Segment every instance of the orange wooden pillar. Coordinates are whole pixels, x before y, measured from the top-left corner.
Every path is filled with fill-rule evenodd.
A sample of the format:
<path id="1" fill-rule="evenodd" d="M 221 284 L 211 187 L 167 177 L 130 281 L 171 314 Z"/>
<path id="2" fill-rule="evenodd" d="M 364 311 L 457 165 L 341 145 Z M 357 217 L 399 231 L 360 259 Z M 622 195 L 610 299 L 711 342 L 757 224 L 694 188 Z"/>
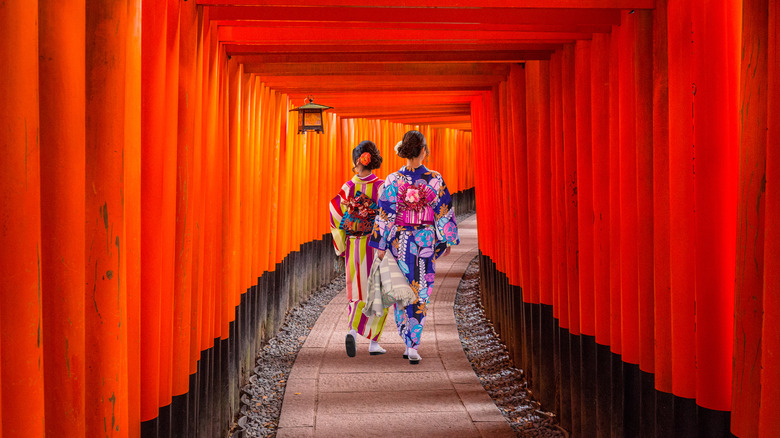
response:
<path id="1" fill-rule="evenodd" d="M 609 60 L 610 38 L 609 34 L 595 34 L 591 44 L 590 75 L 591 82 L 590 86 L 591 106 L 592 182 L 593 191 L 592 195 L 594 227 L 593 231 L 594 297 L 595 332 L 596 342 L 601 345 L 609 345 L 609 266 L 610 262 L 609 253 L 609 131 Z"/>
<path id="2" fill-rule="evenodd" d="M 552 151 L 551 156 L 553 209 L 554 213 L 553 270 L 553 297 L 554 301 L 553 316 L 558 319 L 556 338 L 557 342 L 555 360 L 557 377 L 560 381 L 560 402 L 559 409 L 562 425 L 566 428 L 572 428 L 572 418 L 571 372 L 569 368 L 569 330 L 571 326 L 571 316 L 573 312 L 570 307 L 568 271 L 566 221 L 568 202 L 564 160 L 564 113 L 562 53 L 559 49 L 552 56 L 550 62 L 551 126 L 551 137 Z"/>
<path id="3" fill-rule="evenodd" d="M 142 430 L 142 434 L 156 433 L 156 423 L 148 421 L 157 418 L 161 392 L 160 383 L 161 375 L 161 312 L 163 249 L 162 234 L 163 194 L 162 188 L 164 168 L 165 122 L 165 63 L 166 3 L 143 2 L 142 7 L 142 106 L 141 121 L 142 125 L 141 176 L 141 313 L 141 422 L 147 422 L 151 430 Z"/>
<path id="4" fill-rule="evenodd" d="M 654 264 L 653 215 L 654 208 L 653 197 L 653 65 L 649 62 L 653 57 L 653 12 L 648 10 L 635 11 L 635 34 L 633 38 L 634 52 L 633 62 L 635 99 L 635 146 L 637 226 L 636 232 L 637 256 L 637 305 L 639 328 L 639 363 L 642 374 L 643 395 L 653 396 L 652 374 L 655 370 L 654 363 L 654 289 L 653 268 Z M 650 410 L 642 412 L 642 430 L 652 431 L 654 421 L 653 402 L 646 406 L 646 399 L 651 397 L 643 397 L 641 403 Z"/>
<path id="5" fill-rule="evenodd" d="M 176 176 L 176 222 L 174 292 L 173 396 L 178 396 L 195 389 L 189 387 L 190 361 L 190 338 L 192 331 L 192 264 L 195 204 L 196 193 L 193 189 L 197 178 L 194 173 L 195 145 L 195 122 L 197 107 L 198 84 L 196 80 L 198 29 L 198 17 L 196 5 L 188 3 L 181 3 L 180 15 L 181 25 L 180 32 L 178 102 Z"/>
<path id="6" fill-rule="evenodd" d="M 609 252 L 611 261 L 609 265 L 610 323 L 610 350 L 617 355 L 622 355 L 622 306 L 620 268 L 620 253 L 621 247 L 620 220 L 621 216 L 620 203 L 620 127 L 621 123 L 620 104 L 620 76 L 619 72 L 620 46 L 620 31 L 618 26 L 613 26 L 610 42 L 609 65 L 609 161 L 608 165 L 609 173 L 609 192 L 608 196 L 609 212 Z M 613 369 L 612 374 L 618 376 L 618 370 Z M 613 411 L 613 415 L 619 413 Z"/>
<path id="7" fill-rule="evenodd" d="M 511 122 L 511 132 L 509 137 L 512 150 L 512 161 L 510 165 L 513 170 L 514 180 L 514 188 L 511 199 L 513 215 L 517 229 L 517 243 L 515 247 L 519 254 L 515 257 L 516 281 L 513 285 L 519 287 L 520 295 L 514 297 L 516 304 L 514 308 L 521 312 L 525 312 L 527 296 L 527 280 L 530 274 L 528 191 L 523 186 L 527 185 L 528 177 L 527 160 L 526 85 L 525 70 L 518 65 L 511 67 L 508 83 L 509 91 L 509 110 Z M 517 313 L 515 317 L 514 325 L 516 337 L 514 343 L 514 361 L 525 370 L 530 370 L 530 364 L 527 337 L 523 335 L 525 328 L 523 314 Z"/>
<path id="8" fill-rule="evenodd" d="M 127 1 L 117 0 L 99 7 L 88 7 L 86 18 L 87 45 L 86 50 L 86 129 L 86 154 L 85 217 L 86 223 L 85 298 L 86 370 L 86 436 L 110 435 L 122 436 L 128 431 L 127 404 L 127 370 L 121 365 L 121 358 L 127 355 L 126 283 L 121 261 L 126 255 L 121 238 L 124 226 L 122 157 L 124 150 L 125 72 Z"/>
<path id="9" fill-rule="evenodd" d="M 624 435 L 622 419 L 624 415 L 623 372 L 623 362 L 622 358 L 624 341 L 622 329 L 621 258 L 621 219 L 620 196 L 621 192 L 620 163 L 620 137 L 621 125 L 625 120 L 620 110 L 620 86 L 621 82 L 620 67 L 620 53 L 622 32 L 620 26 L 614 26 L 611 34 L 609 58 L 609 161 L 609 191 L 608 195 L 609 211 L 609 252 L 611 261 L 609 265 L 610 325 L 610 350 L 612 354 L 610 367 L 611 385 L 610 393 L 611 403 L 611 416 L 610 435 L 615 436 Z"/>
<path id="10" fill-rule="evenodd" d="M 591 42 L 582 40 L 575 44 L 574 63 L 576 130 L 576 172 L 577 204 L 577 242 L 578 252 L 580 306 L 579 313 L 581 333 L 587 336 L 595 336 L 594 299 L 594 245 L 593 212 L 592 132 L 591 101 Z M 582 378 L 592 378 L 590 374 Z"/>
<path id="11" fill-rule="evenodd" d="M 579 283 L 580 306 L 579 313 L 581 335 L 578 340 L 580 344 L 581 404 L 581 433 L 585 436 L 595 436 L 597 422 L 596 405 L 593 401 L 596 397 L 595 299 L 594 278 L 594 227 L 592 151 L 591 53 L 591 41 L 580 40 L 575 43 L 574 61 L 575 75 L 576 149 L 577 219 Z"/>
<path id="12" fill-rule="evenodd" d="M 622 354 L 624 363 L 639 364 L 639 320 L 637 296 L 637 205 L 635 100 L 636 96 L 634 85 L 634 49 L 635 21 L 626 11 L 623 15 L 619 39 L 619 105 L 620 129 L 619 133 L 620 155 L 620 195 L 618 208 L 620 209 L 620 285 L 622 308 Z"/>
<path id="13" fill-rule="evenodd" d="M 3 132 L 0 141 L 0 151 L 3 170 L 0 180 L 0 244 L 3 249 L 0 253 L 0 268 L 4 279 L 3 292 L 0 296 L 0 318 L 2 325 L 0 336 L 0 363 L 2 435 L 9 437 L 28 435 L 44 436 L 44 373 L 42 309 L 41 258 L 41 195 L 40 172 L 38 78 L 38 3 L 34 1 L 7 1 L 0 6 L 0 22 L 7 33 L 0 42 L 0 55 L 4 61 L 0 71 L 3 79 L 0 83 L 0 122 Z"/>
<path id="14" fill-rule="evenodd" d="M 768 22 L 767 18 L 768 0 L 753 2 L 744 2 L 742 42 L 744 53 L 741 59 L 739 109 L 739 176 L 736 239 L 736 262 L 735 295 L 732 396 L 731 404 L 732 416 L 731 421 L 732 431 L 739 436 L 758 436 L 761 396 L 762 359 L 761 354 L 764 288 L 765 202 L 767 139 L 767 102 Z"/>
<path id="15" fill-rule="evenodd" d="M 591 46 L 590 68 L 591 124 L 591 152 L 593 183 L 592 197 L 593 213 L 593 261 L 594 315 L 596 351 L 596 388 L 595 403 L 596 415 L 595 424 L 597 436 L 608 436 L 610 430 L 611 414 L 610 388 L 611 384 L 610 323 L 610 273 L 609 216 L 610 211 L 609 198 L 610 181 L 609 168 L 610 139 L 609 134 L 609 72 L 610 34 L 594 34 Z"/>
<path id="16" fill-rule="evenodd" d="M 696 397 L 698 406 L 717 411 L 729 411 L 731 404 L 732 353 L 735 265 L 737 178 L 736 112 L 731 112 L 736 102 L 730 102 L 732 83 L 737 77 L 736 52 L 732 52 L 728 3 L 718 8 L 709 8 L 705 2 L 693 2 L 693 39 L 692 82 L 695 86 L 693 101 L 695 160 L 695 188 L 694 198 L 695 212 L 696 265 L 695 269 L 696 305 Z M 725 416 L 710 418 L 715 412 L 700 412 L 699 427 L 702 433 L 720 429 Z"/>
<path id="17" fill-rule="evenodd" d="M 571 429 L 573 434 L 580 434 L 582 425 L 581 409 L 582 405 L 582 396 L 581 349 L 579 337 L 581 331 L 580 308 L 581 304 L 580 287 L 580 270 L 578 225 L 579 181 L 577 174 L 577 131 L 575 49 L 575 44 L 566 44 L 562 50 L 561 63 L 563 148 L 562 152 L 563 184 L 561 188 L 564 192 L 563 196 L 565 216 L 564 228 L 566 237 L 565 244 L 567 275 L 567 287 L 569 318 L 569 368 L 571 387 Z"/>
<path id="18" fill-rule="evenodd" d="M 85 435 L 85 328 L 84 324 L 85 306 L 84 294 L 85 272 L 81 267 L 85 258 L 85 147 L 85 3 L 72 4 L 65 8 L 59 7 L 59 2 L 46 0 L 39 3 L 40 106 L 41 184 L 41 229 L 42 233 L 40 266 L 41 272 L 43 317 L 42 340 L 46 361 L 44 373 L 46 432 L 49 436 Z"/>
<path id="19" fill-rule="evenodd" d="M 540 278 L 539 239 L 540 193 L 539 158 L 541 143 L 540 121 L 541 115 L 540 69 L 538 62 L 528 62 L 526 66 L 526 130 L 527 134 L 525 163 L 527 167 L 527 183 L 525 184 L 527 193 L 528 231 L 527 249 L 530 266 L 527 277 L 524 277 L 524 302 L 532 304 L 539 304 Z M 535 353 L 529 351 L 533 358 L 538 361 Z M 538 380 L 539 375 L 533 374 L 533 380 Z M 539 341 L 535 336 L 533 341 Z M 534 346 L 534 352 L 539 347 Z"/>
<path id="20" fill-rule="evenodd" d="M 762 353 L 763 371 L 761 377 L 761 408 L 759 414 L 759 435 L 768 437 L 780 435 L 780 413 L 775 408 L 780 402 L 780 245 L 780 179 L 780 124 L 768 123 L 767 138 L 766 169 L 767 181 L 766 185 L 765 218 L 764 288 L 762 340 Z M 780 3 L 776 0 L 770 0 L 769 8 L 767 80 L 767 120 L 778 120 L 780 116 L 780 61 L 778 39 L 780 32 Z"/>
<path id="21" fill-rule="evenodd" d="M 164 49 L 165 64 L 163 100 L 160 104 L 164 105 L 164 128 L 163 141 L 155 146 L 162 149 L 162 186 L 158 188 L 162 197 L 161 222 L 160 235 L 156 237 L 160 242 L 162 262 L 160 303 L 160 364 L 159 407 L 165 408 L 160 417 L 160 432 L 164 434 L 170 429 L 170 415 L 169 410 L 172 399 L 173 387 L 174 302 L 175 288 L 174 275 L 175 271 L 176 213 L 178 114 L 179 72 L 179 0 L 168 0 L 166 10 L 163 16 L 166 21 L 164 28 Z"/>
<path id="22" fill-rule="evenodd" d="M 127 13 L 125 101 L 125 119 L 124 132 L 125 142 L 123 162 L 124 166 L 124 239 L 125 255 L 122 259 L 127 291 L 127 357 L 124 363 L 128 376 L 127 436 L 132 437 L 140 436 L 141 421 L 140 417 L 141 399 L 141 279 L 141 115 L 141 0 L 129 0 Z"/>
<path id="23" fill-rule="evenodd" d="M 192 174 L 193 182 L 191 193 L 193 201 L 193 216 L 192 259 L 190 280 L 191 288 L 191 330 L 189 352 L 189 373 L 193 374 L 198 371 L 198 361 L 201 356 L 201 344 L 203 324 L 203 292 L 205 288 L 203 280 L 204 269 L 203 265 L 205 240 L 205 185 L 202 173 L 205 135 L 207 123 L 205 116 L 207 110 L 209 53 L 207 15 L 201 10 L 198 14 L 196 72 L 194 89 L 195 93 L 193 101 L 195 115 L 193 129 L 194 133 Z"/>
<path id="24" fill-rule="evenodd" d="M 670 228 L 670 276 L 672 325 L 671 329 L 672 351 L 672 387 L 674 395 L 690 400 L 695 398 L 696 390 L 695 367 L 695 307 L 694 302 L 695 278 L 691 273 L 695 272 L 695 245 L 693 147 L 693 133 L 691 81 L 690 77 L 692 45 L 689 37 L 691 33 L 691 4 L 686 2 L 673 2 L 668 6 L 669 96 L 669 161 L 670 183 L 670 223 L 675 225 Z M 677 399 L 675 405 L 675 425 L 680 431 L 677 421 L 677 413 L 682 411 Z M 695 434 L 695 429 L 687 432 Z"/>
<path id="25" fill-rule="evenodd" d="M 673 427 L 672 382 L 672 323 L 670 277 L 670 234 L 671 230 L 670 213 L 669 129 L 669 116 L 668 53 L 667 45 L 668 37 L 666 0 L 657 0 L 653 18 L 654 31 L 653 48 L 653 131 L 652 159 L 653 173 L 653 251 L 654 303 L 655 314 L 654 323 L 654 342 L 655 388 L 662 393 L 657 394 L 657 410 L 659 417 L 657 434 L 670 433 L 660 427 Z"/>

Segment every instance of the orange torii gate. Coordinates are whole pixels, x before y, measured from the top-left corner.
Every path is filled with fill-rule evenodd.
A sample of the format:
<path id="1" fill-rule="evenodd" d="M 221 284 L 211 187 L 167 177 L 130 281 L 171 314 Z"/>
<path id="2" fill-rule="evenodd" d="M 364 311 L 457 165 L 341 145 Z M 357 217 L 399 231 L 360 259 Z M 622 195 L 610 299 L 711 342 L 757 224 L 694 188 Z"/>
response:
<path id="1" fill-rule="evenodd" d="M 124 436 L 222 433 L 237 411 L 240 382 L 245 379 L 258 346 L 276 332 L 286 310 L 333 276 L 325 204 L 350 174 L 349 152 L 361 139 L 374 139 L 386 159 L 380 177 L 402 166 L 391 148 L 409 128 L 422 130 L 432 148 L 431 167 L 441 171 L 465 205 L 476 191 L 485 306 L 542 403 L 556 411 L 566 429 L 583 436 L 620 436 L 638 433 L 773 436 L 780 434 L 780 370 L 777 359 L 780 346 L 780 218 L 778 103 L 777 0 L 671 3 L 666 0 L 474 0 L 419 0 L 412 9 L 405 0 L 312 0 L 303 5 L 279 0 L 107 1 L 62 6 L 50 0 L 8 0 L 0 8 L 5 37 L 0 41 L 1 77 L 0 271 L 4 279 L 0 308 L 0 436 Z M 288 112 L 310 94 L 331 106 L 324 135 L 298 135 Z"/>

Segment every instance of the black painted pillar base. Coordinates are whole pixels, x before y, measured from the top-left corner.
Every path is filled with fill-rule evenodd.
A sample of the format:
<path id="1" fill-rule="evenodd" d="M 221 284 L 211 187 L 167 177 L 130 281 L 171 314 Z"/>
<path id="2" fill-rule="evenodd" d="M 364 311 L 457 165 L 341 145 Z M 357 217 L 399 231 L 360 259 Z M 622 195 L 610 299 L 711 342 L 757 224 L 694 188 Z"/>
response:
<path id="1" fill-rule="evenodd" d="M 625 436 L 630 437 L 640 437 L 641 400 L 641 389 L 640 372 L 638 364 L 623 363 L 624 383 L 624 426 Z"/>
<path id="2" fill-rule="evenodd" d="M 674 404 L 675 398 L 673 394 L 660 391 L 656 391 L 656 415 L 655 413 L 656 422 L 655 437 L 667 437 L 674 436 L 675 431 L 674 422 Z"/>
<path id="3" fill-rule="evenodd" d="M 563 328 L 559 328 L 558 333 L 559 347 L 558 351 L 561 365 L 559 376 L 560 376 L 560 421 L 563 428 L 571 432 L 572 430 L 572 396 L 570 347 L 570 335 L 568 329 Z"/>
<path id="4" fill-rule="evenodd" d="M 611 438 L 611 424 L 612 408 L 611 397 L 612 353 L 608 345 L 596 344 L 596 377 L 597 381 L 596 390 L 596 436 L 600 438 Z"/>
<path id="5" fill-rule="evenodd" d="M 612 352 L 612 366 L 611 383 L 612 387 L 611 396 L 612 400 L 611 433 L 612 437 L 621 437 L 626 436 L 624 432 L 624 405 L 625 401 L 624 382 L 624 370 L 622 356 Z"/>
<path id="6" fill-rule="evenodd" d="M 538 395 L 538 399 L 546 409 L 553 409 L 555 402 L 555 325 L 552 305 L 540 304 L 540 331 L 541 357 L 540 376 L 538 377 L 540 384 L 540 391 Z"/>
<path id="7" fill-rule="evenodd" d="M 582 390 L 581 395 L 581 424 L 582 436 L 587 437 L 596 437 L 597 421 L 597 348 L 594 336 L 583 335 L 580 336 L 581 354 L 581 386 Z"/>
<path id="8" fill-rule="evenodd" d="M 698 429 L 698 438 L 729 438 L 733 436 L 730 432 L 730 424 L 731 418 L 730 411 L 720 411 L 708 409 L 697 405 Z"/>
<path id="9" fill-rule="evenodd" d="M 641 402 L 641 413 L 640 424 L 641 436 L 650 438 L 655 436 L 656 408 L 656 400 L 655 379 L 654 374 L 646 372 L 640 370 Z"/>
<path id="10" fill-rule="evenodd" d="M 582 422 L 581 408 L 583 403 L 582 396 L 582 372 L 580 336 L 578 335 L 569 334 L 570 362 L 571 404 L 572 427 L 570 430 L 573 436 L 581 436 Z"/>
<path id="11" fill-rule="evenodd" d="M 674 419 L 675 433 L 677 436 L 688 437 L 693 437 L 697 436 L 697 407 L 694 399 L 675 396 L 674 409 Z"/>

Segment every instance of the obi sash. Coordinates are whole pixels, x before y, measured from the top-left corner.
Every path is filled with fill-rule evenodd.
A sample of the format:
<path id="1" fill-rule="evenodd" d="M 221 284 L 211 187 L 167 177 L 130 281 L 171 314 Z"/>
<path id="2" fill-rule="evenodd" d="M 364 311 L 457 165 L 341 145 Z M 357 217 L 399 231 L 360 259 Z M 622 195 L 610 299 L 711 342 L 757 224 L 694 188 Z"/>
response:
<path id="1" fill-rule="evenodd" d="M 398 190 L 397 211 L 395 224 L 401 226 L 409 226 L 432 225 L 435 220 L 435 215 L 431 204 L 435 202 L 437 195 L 427 184 L 421 183 L 414 185 L 404 183 Z"/>

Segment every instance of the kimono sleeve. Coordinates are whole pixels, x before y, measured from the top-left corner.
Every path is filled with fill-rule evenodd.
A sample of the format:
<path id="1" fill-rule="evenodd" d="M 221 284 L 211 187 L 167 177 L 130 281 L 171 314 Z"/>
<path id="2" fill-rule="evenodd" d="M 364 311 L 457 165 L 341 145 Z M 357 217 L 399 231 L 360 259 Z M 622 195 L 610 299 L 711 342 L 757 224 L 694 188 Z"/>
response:
<path id="1" fill-rule="evenodd" d="M 347 193 L 345 189 L 347 187 L 342 187 L 338 194 L 329 202 L 330 222 L 330 226 L 336 255 L 340 256 L 343 255 L 346 249 L 346 232 L 340 228 L 341 221 L 346 211 Z"/>
<path id="2" fill-rule="evenodd" d="M 452 199 L 448 189 L 441 175 L 435 174 L 433 182 L 437 187 L 438 198 L 434 210 L 436 221 L 435 225 L 437 242 L 436 246 L 435 257 L 437 258 L 450 246 L 457 245 L 460 243 L 457 224 L 454 215 L 454 211 L 452 207 Z"/>
<path id="3" fill-rule="evenodd" d="M 379 250 L 384 251 L 388 249 L 388 243 L 393 239 L 391 235 L 395 221 L 396 213 L 396 200 L 395 193 L 397 190 L 397 180 L 392 173 L 384 182 L 378 202 L 378 210 L 375 218 L 373 230 L 370 238 L 368 242 L 369 246 Z"/>

